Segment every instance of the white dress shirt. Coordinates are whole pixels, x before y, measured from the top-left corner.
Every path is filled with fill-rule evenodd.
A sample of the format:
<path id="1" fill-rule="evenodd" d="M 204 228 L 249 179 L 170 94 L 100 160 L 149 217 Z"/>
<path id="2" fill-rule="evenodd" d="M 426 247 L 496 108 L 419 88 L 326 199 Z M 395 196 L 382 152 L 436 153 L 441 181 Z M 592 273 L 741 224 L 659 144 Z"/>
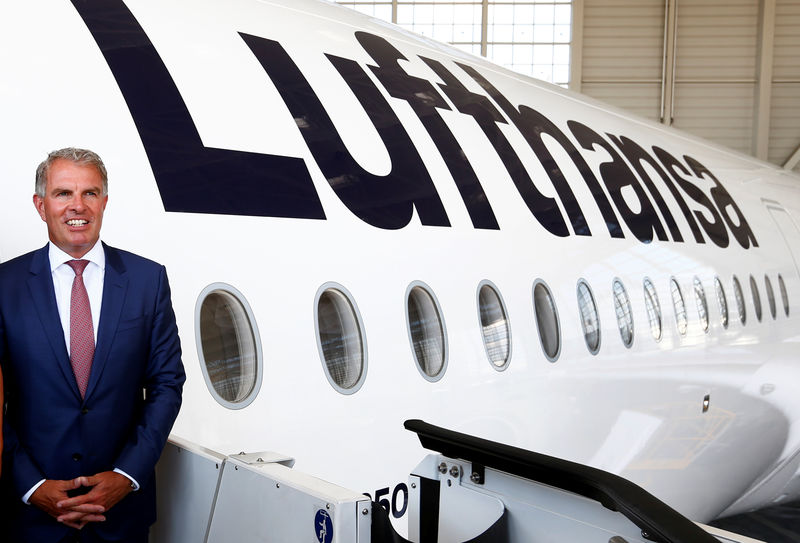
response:
<path id="1" fill-rule="evenodd" d="M 75 278 L 74 270 L 66 263 L 75 259 L 50 242 L 49 247 L 49 258 L 57 305 L 68 354 L 71 354 L 70 337 L 70 314 L 72 285 Z M 99 240 L 92 249 L 80 259 L 91 261 L 83 271 L 83 279 L 89 299 L 91 311 L 95 345 L 97 341 L 98 328 L 101 309 L 105 267 L 105 253 Z"/>
<path id="2" fill-rule="evenodd" d="M 75 271 L 66 263 L 75 259 L 50 242 L 49 247 L 49 259 L 57 306 L 64 336 L 67 351 L 70 355 L 70 316 L 72 284 L 75 278 Z M 90 261 L 83 273 L 83 278 L 90 304 L 95 344 L 97 343 L 98 331 L 101 310 L 105 268 L 105 253 L 100 240 L 81 259 Z M 29 504 L 29 499 L 33 494 L 46 480 L 42 479 L 29 490 L 22 498 L 24 503 Z M 138 490 L 139 486 L 138 482 L 122 470 L 115 467 L 114 471 L 121 474 L 130 479 L 134 490 Z"/>

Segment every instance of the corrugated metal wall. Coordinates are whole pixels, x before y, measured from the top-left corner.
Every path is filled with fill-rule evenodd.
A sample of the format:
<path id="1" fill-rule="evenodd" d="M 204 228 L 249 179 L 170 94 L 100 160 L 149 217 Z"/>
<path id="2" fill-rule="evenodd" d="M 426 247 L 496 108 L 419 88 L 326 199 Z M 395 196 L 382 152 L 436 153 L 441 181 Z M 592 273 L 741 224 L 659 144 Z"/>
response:
<path id="1" fill-rule="evenodd" d="M 758 154 L 760 129 L 764 134 L 761 144 L 763 157 L 783 166 L 800 147 L 800 0 L 672 0 L 674 9 L 672 17 L 666 0 L 575 0 L 576 27 L 583 32 L 574 42 L 581 65 L 572 73 L 580 76 L 575 87 L 584 93 L 656 121 L 664 122 L 748 154 Z M 761 76 L 772 82 L 759 87 Z M 674 46 L 670 38 L 669 28 L 674 29 Z M 794 168 L 800 172 L 800 162 Z"/>
<path id="2" fill-rule="evenodd" d="M 769 161 L 782 164 L 796 152 L 800 152 L 800 0 L 778 0 L 776 10 L 773 87 L 769 152 Z M 800 161 L 798 161 L 794 171 L 800 171 Z"/>
<path id="3" fill-rule="evenodd" d="M 677 15 L 674 126 L 743 152 L 751 152 L 755 96 L 759 9 L 757 0 L 679 0 Z"/>
<path id="4" fill-rule="evenodd" d="M 665 12 L 663 0 L 583 0 L 582 75 L 581 92 L 653 120 L 659 120 L 664 38 L 664 18 Z"/>

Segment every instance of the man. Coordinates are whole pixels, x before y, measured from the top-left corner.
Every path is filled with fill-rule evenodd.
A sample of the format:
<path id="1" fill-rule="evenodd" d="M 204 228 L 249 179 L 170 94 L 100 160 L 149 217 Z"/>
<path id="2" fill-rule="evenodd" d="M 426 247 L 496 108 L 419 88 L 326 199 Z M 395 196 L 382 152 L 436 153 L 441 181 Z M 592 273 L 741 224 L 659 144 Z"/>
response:
<path id="1" fill-rule="evenodd" d="M 6 511 L 14 541 L 45 543 L 114 541 L 144 543 L 155 516 L 154 468 L 179 410 L 185 373 L 165 267 L 98 241 L 107 199 L 107 174 L 101 159 L 92 151 L 70 148 L 52 152 L 37 170 L 34 204 L 47 228 L 50 242 L 43 248 L 0 265 L 0 361 L 5 379 L 6 413 L 4 424 L 5 456 L 3 475 L 12 493 L 11 510 Z M 0 526 L 0 539 L 8 541 L 7 526 Z"/>

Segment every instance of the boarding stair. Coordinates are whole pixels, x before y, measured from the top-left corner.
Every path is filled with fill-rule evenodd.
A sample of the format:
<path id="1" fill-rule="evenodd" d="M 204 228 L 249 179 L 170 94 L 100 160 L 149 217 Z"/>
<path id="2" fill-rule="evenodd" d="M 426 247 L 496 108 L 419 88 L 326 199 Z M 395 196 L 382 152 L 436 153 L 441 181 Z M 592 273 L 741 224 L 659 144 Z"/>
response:
<path id="1" fill-rule="evenodd" d="M 693 522 L 629 480 L 592 467 L 482 439 L 415 420 L 407 420 L 404 428 L 417 434 L 423 447 L 433 452 L 424 457 L 408 478 L 409 497 L 406 528 L 401 535 L 390 521 L 388 511 L 367 496 L 293 469 L 293 458 L 274 453 L 243 453 L 226 456 L 173 436 L 158 463 L 158 520 L 151 531 L 150 543 L 510 543 L 758 543 L 754 540 Z"/>

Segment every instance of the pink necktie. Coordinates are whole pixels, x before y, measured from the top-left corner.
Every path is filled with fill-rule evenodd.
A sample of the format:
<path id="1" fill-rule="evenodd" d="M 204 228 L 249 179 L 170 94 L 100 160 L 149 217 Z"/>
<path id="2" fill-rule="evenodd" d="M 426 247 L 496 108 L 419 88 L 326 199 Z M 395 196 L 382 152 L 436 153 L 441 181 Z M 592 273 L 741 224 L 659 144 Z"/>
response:
<path id="1" fill-rule="evenodd" d="M 88 384 L 95 347 L 93 325 L 90 305 L 82 274 L 89 263 L 89 260 L 72 260 L 67 263 L 75 272 L 71 293 L 70 318 L 70 354 L 71 364 L 82 398 L 84 397 Z"/>

